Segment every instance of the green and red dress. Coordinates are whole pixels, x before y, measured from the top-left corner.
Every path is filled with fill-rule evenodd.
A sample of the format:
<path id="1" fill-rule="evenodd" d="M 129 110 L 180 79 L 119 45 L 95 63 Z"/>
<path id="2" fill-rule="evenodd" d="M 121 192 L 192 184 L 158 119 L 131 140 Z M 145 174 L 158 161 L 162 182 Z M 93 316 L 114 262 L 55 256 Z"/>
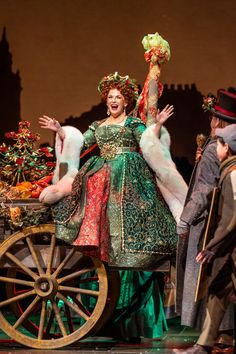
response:
<path id="1" fill-rule="evenodd" d="M 129 116 L 126 120 L 124 125 L 103 125 L 101 120 L 94 122 L 84 134 L 84 144 L 86 148 L 97 142 L 100 152 L 100 156 L 92 156 L 80 169 L 73 183 L 71 194 L 60 201 L 54 207 L 54 215 L 57 227 L 57 237 L 77 246 L 83 252 L 98 257 L 112 266 L 146 269 L 159 259 L 175 252 L 177 239 L 175 221 L 157 186 L 153 173 L 142 156 L 139 145 L 142 133 L 146 130 L 145 124 L 138 118 Z"/>

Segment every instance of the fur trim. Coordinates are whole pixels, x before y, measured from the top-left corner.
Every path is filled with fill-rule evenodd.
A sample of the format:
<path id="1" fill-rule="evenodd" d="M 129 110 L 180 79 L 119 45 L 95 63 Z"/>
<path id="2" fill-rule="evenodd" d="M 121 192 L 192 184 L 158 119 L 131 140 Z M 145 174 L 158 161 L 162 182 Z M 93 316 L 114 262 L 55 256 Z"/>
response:
<path id="1" fill-rule="evenodd" d="M 140 146 L 142 151 L 143 156 L 150 167 L 152 168 L 156 175 L 157 180 L 157 184 L 176 221 L 178 221 L 183 208 L 187 192 L 188 187 L 183 178 L 177 170 L 175 165 L 171 157 L 170 150 L 170 136 L 166 128 L 164 127 L 161 128 L 161 133 L 160 138 L 157 138 L 154 132 L 154 125 L 150 125 L 145 131 L 142 135 L 140 142 Z"/>
<path id="2" fill-rule="evenodd" d="M 74 179 L 78 172 L 80 159 L 80 154 L 82 146 L 83 146 L 84 138 L 81 132 L 77 129 L 71 126 L 64 126 L 63 129 L 65 133 L 65 139 L 62 141 L 58 135 L 56 135 L 55 147 L 56 161 L 56 166 L 54 172 L 54 176 L 52 181 L 53 185 L 49 186 L 43 190 L 39 197 L 40 201 L 46 204 L 53 204 L 60 200 L 61 198 L 70 194 L 72 189 L 72 184 Z M 68 163 L 68 168 L 67 173 L 59 181 L 59 169 L 61 163 Z"/>
<path id="3" fill-rule="evenodd" d="M 45 188 L 41 193 L 39 197 L 40 202 L 47 204 L 53 204 L 57 202 L 62 198 L 70 194 L 72 190 L 72 185 L 75 175 L 74 177 L 66 175 L 54 185 L 51 185 Z"/>
<path id="4" fill-rule="evenodd" d="M 181 214 L 182 214 L 183 208 L 184 205 L 174 196 L 173 195 L 158 178 L 156 178 L 156 182 L 159 189 L 160 189 L 161 193 L 169 208 L 177 224 L 179 222 Z"/>
<path id="5" fill-rule="evenodd" d="M 167 129 L 163 126 L 161 128 L 161 134 L 159 139 L 163 146 L 167 148 L 169 149 L 167 150 L 170 150 L 171 142 L 170 134 L 169 133 Z M 151 129 L 153 133 L 154 125 L 152 125 L 153 129 L 152 127 Z"/>
<path id="6" fill-rule="evenodd" d="M 62 141 L 58 135 L 56 135 L 55 147 L 56 161 L 56 167 L 54 171 L 53 184 L 56 184 L 59 180 L 59 169 L 60 163 L 68 163 L 68 170 L 67 175 L 71 177 L 75 177 L 78 172 L 80 160 L 80 152 L 84 142 L 84 138 L 82 133 L 74 127 L 70 126 L 64 126 L 63 129 L 65 133 L 65 139 Z"/>

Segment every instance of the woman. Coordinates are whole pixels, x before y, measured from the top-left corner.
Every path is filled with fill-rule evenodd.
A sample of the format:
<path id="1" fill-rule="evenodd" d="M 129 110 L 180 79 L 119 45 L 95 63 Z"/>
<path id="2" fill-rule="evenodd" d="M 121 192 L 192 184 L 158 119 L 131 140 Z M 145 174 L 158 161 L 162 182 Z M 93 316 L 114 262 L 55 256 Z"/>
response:
<path id="1" fill-rule="evenodd" d="M 63 160 L 62 156 L 65 152 L 67 142 L 74 138 L 78 145 L 79 134 L 71 131 L 71 127 L 61 127 L 57 121 L 46 116 L 40 118 L 41 128 L 47 128 L 57 132 L 56 143 L 57 160 L 67 164 L 67 174 L 54 186 L 49 187 L 41 194 L 41 200 L 47 202 L 59 199 L 63 194 L 67 196 L 59 201 L 54 207 L 55 218 L 57 225 L 57 236 L 76 246 L 84 253 L 98 257 L 111 266 L 126 268 L 148 269 L 175 252 L 176 242 L 175 220 L 156 183 L 155 176 L 140 153 L 140 141 L 146 134 L 150 142 L 150 136 L 160 144 L 158 162 L 162 166 L 165 159 L 168 173 L 161 173 L 157 172 L 160 185 L 162 179 L 172 180 L 171 176 L 178 177 L 178 192 L 172 183 L 168 196 L 172 194 L 172 199 L 184 201 L 186 186 L 175 168 L 167 148 L 169 139 L 168 132 L 161 126 L 173 113 L 173 106 L 168 106 L 158 115 L 156 124 L 147 129 L 144 123 L 138 118 L 126 115 L 126 110 L 133 100 L 137 98 L 137 87 L 133 80 L 127 76 L 123 77 L 115 73 L 103 78 L 98 87 L 102 97 L 106 102 L 108 110 L 108 118 L 92 123 L 88 130 L 83 134 L 83 145 L 86 149 L 96 143 L 100 149 L 100 156 L 93 156 L 81 167 L 74 180 L 71 194 L 68 186 L 73 178 L 74 171 L 70 161 Z M 134 272 L 121 270 L 121 293 L 112 324 L 109 321 L 109 326 L 115 334 L 125 339 L 142 336 L 152 338 L 161 336 L 166 327 L 161 296 L 159 291 L 158 274 L 150 272 Z M 152 159 L 145 150 L 145 138 L 141 143 L 143 152 L 152 166 Z M 62 185 L 64 177 L 66 186 Z"/>
<path id="2" fill-rule="evenodd" d="M 133 80 L 127 76 L 123 77 L 115 73 L 103 78 L 100 83 L 98 89 L 108 106 L 109 118 L 94 122 L 84 134 L 84 144 L 87 148 L 96 143 L 100 149 L 100 156 L 93 156 L 82 166 L 73 183 L 72 193 L 57 203 L 54 208 L 55 218 L 57 225 L 58 237 L 77 246 L 83 251 L 95 255 L 112 266 L 133 268 L 142 266 L 144 269 L 153 265 L 153 261 L 159 260 L 175 251 L 176 243 L 176 228 L 175 221 L 156 184 L 153 172 L 149 168 L 141 154 L 139 143 L 147 126 L 139 119 L 126 115 L 126 108 L 137 96 L 137 87 Z M 63 150 L 65 142 L 71 138 L 67 135 L 66 127 L 62 128 L 58 122 L 44 115 L 40 120 L 42 128 L 48 128 L 57 132 L 61 143 L 57 150 Z M 156 140 L 160 141 L 163 135 L 166 139 L 167 132 L 163 130 L 162 125 L 173 113 L 173 106 L 167 106 L 157 117 L 156 125 L 150 127 L 155 135 Z M 186 186 L 174 167 L 170 165 L 170 156 L 169 161 L 165 163 L 169 170 L 165 177 L 170 177 L 172 169 L 179 179 L 178 193 L 182 192 L 184 201 L 185 194 L 182 187 L 186 190 Z M 48 188 L 41 194 L 41 200 L 47 202 Z M 158 165 L 165 158 L 159 154 Z"/>

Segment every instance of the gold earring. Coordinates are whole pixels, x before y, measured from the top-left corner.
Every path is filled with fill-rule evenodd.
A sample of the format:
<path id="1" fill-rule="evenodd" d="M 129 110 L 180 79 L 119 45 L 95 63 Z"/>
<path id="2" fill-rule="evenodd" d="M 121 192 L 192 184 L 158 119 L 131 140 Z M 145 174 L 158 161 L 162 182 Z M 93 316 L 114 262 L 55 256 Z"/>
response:
<path id="1" fill-rule="evenodd" d="M 107 110 L 107 115 L 110 116 L 110 111 L 108 107 Z"/>

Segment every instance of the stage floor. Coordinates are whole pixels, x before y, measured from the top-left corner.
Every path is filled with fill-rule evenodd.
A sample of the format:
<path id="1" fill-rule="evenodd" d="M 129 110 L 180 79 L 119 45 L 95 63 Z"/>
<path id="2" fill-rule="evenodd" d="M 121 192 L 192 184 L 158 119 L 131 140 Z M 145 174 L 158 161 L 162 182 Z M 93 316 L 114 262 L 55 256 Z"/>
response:
<path id="1" fill-rule="evenodd" d="M 110 338 L 104 337 L 90 337 L 85 340 L 76 343 L 64 348 L 51 351 L 54 354 L 72 354 L 93 353 L 97 352 L 100 354 L 104 353 L 117 354 L 121 353 L 124 354 L 149 353 L 168 354 L 172 353 L 172 348 L 184 348 L 192 345 L 198 339 L 198 333 L 189 328 L 180 326 L 179 319 L 173 319 L 175 320 L 168 321 L 169 329 L 163 337 L 152 340 L 143 338 L 142 339 L 140 344 L 134 344 L 114 341 Z M 2 333 L 0 333 L 0 354 L 21 354 L 25 353 L 30 354 L 41 354 L 45 353 L 45 350 L 28 349 L 15 342 L 7 340 L 6 336 Z"/>

